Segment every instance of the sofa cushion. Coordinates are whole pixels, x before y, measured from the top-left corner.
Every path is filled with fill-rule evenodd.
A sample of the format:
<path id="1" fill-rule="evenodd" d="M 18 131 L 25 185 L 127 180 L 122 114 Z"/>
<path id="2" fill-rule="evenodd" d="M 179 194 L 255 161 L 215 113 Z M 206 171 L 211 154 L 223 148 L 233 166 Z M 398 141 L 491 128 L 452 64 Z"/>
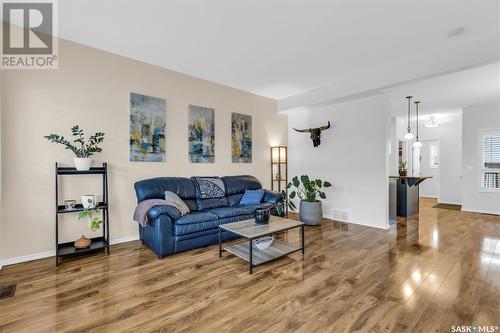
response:
<path id="1" fill-rule="evenodd" d="M 239 203 L 243 195 L 243 193 L 238 193 L 236 194 L 228 195 L 227 198 L 229 202 L 229 205 L 230 207 L 239 205 Z"/>
<path id="2" fill-rule="evenodd" d="M 218 208 L 206 210 L 208 212 L 216 215 L 222 219 L 242 215 L 252 215 L 257 208 L 269 208 L 274 205 L 271 203 L 259 203 L 261 204 L 247 205 L 242 205 L 230 207 Z"/>
<path id="3" fill-rule="evenodd" d="M 211 229 L 218 228 L 219 222 L 220 224 L 220 219 L 216 219 L 214 220 L 208 221 L 195 223 L 185 224 L 174 224 L 174 234 L 177 236 L 184 235 L 192 233 L 199 232 Z"/>
<path id="4" fill-rule="evenodd" d="M 259 204 L 264 196 L 265 192 L 262 188 L 257 190 L 246 190 L 241 199 L 239 204 L 242 205 L 246 205 Z"/>
<path id="5" fill-rule="evenodd" d="M 218 216 L 218 217 L 222 219 L 236 216 L 243 215 L 251 214 L 253 213 L 253 209 L 246 207 L 248 206 L 237 206 L 233 207 L 227 207 L 211 209 L 207 211 Z"/>
<path id="6" fill-rule="evenodd" d="M 239 193 L 243 193 L 247 190 L 254 190 L 262 188 L 262 187 L 258 179 L 252 176 L 246 175 L 242 176 L 226 176 L 221 178 L 224 183 L 226 187 L 226 196 Z"/>
<path id="7" fill-rule="evenodd" d="M 185 199 L 183 200 L 190 210 L 192 212 L 197 211 L 199 210 L 196 203 L 196 199 Z"/>
<path id="8" fill-rule="evenodd" d="M 198 234 L 191 236 L 188 235 L 192 233 L 208 232 L 218 233 L 218 225 L 251 219 L 254 217 L 251 213 L 246 215 L 242 215 L 221 219 L 211 221 L 189 224 L 179 225 L 181 224 L 174 224 L 174 234 L 177 236 L 183 236 L 182 239 L 193 239 L 198 237 Z M 203 233 L 201 234 L 207 234 Z"/>
<path id="9" fill-rule="evenodd" d="M 175 221 L 175 224 L 182 225 L 200 223 L 208 221 L 217 220 L 218 216 L 209 212 L 191 212 L 181 217 Z"/>
<path id="10" fill-rule="evenodd" d="M 253 214 L 256 209 L 259 208 L 263 208 L 265 209 L 270 208 L 274 206 L 272 203 L 261 203 L 259 204 L 251 205 L 235 206 L 237 207 L 241 207 L 246 209 L 252 213 Z"/>
<path id="11" fill-rule="evenodd" d="M 220 225 L 230 223 L 247 220 L 252 219 L 253 219 L 253 215 L 251 214 L 247 214 L 245 215 L 241 215 L 233 217 L 221 219 L 220 218 L 219 223 Z"/>
<path id="12" fill-rule="evenodd" d="M 228 207 L 229 203 L 226 197 L 221 197 L 223 198 L 200 199 L 196 198 L 196 203 L 199 211 L 215 208 L 224 207 Z"/>
<path id="13" fill-rule="evenodd" d="M 148 199 L 164 199 L 164 191 L 170 191 L 176 193 L 181 199 L 194 199 L 196 196 L 196 189 L 194 183 L 191 179 L 182 177 L 157 177 L 136 182 L 134 185 L 138 202 Z"/>

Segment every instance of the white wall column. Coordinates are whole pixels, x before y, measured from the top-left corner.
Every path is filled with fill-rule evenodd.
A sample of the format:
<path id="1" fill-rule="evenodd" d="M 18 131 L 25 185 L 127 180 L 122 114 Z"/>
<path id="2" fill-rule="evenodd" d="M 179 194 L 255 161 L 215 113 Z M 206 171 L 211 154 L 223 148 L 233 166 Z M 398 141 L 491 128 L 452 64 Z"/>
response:
<path id="1" fill-rule="evenodd" d="M 331 181 L 333 188 L 327 191 L 327 199 L 323 201 L 324 216 L 333 219 L 385 229 L 389 228 L 388 219 L 388 156 L 390 125 L 390 106 L 386 96 L 378 95 L 345 103 L 291 111 L 287 113 L 289 117 L 289 173 L 291 177 L 306 174 L 311 177 Z M 314 148 L 308 134 L 295 132 L 293 128 L 303 128 L 318 127 L 327 123 L 329 120 L 332 124 L 331 129 L 321 132 L 321 146 Z"/>

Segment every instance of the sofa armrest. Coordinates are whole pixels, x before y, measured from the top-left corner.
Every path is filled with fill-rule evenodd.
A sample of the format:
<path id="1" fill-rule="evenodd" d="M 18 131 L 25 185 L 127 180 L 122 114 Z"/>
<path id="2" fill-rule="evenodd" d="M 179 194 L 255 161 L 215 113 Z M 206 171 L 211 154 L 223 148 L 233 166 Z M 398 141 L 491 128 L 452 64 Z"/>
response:
<path id="1" fill-rule="evenodd" d="M 264 198 L 264 202 L 269 203 L 275 203 L 280 202 L 284 200 L 282 193 L 278 192 L 271 191 L 266 189 L 265 192 Z"/>
<path id="2" fill-rule="evenodd" d="M 173 206 L 165 205 L 158 205 L 151 208 L 148 212 L 148 218 L 151 219 L 156 219 L 162 215 L 162 214 L 166 214 L 172 221 L 174 221 L 180 218 L 181 216 L 180 212 L 174 207 Z"/>
<path id="3" fill-rule="evenodd" d="M 138 226 L 141 241 L 156 253 L 160 259 L 175 252 L 174 223 L 167 213 L 163 213 L 158 218 L 150 220 L 145 227 Z"/>

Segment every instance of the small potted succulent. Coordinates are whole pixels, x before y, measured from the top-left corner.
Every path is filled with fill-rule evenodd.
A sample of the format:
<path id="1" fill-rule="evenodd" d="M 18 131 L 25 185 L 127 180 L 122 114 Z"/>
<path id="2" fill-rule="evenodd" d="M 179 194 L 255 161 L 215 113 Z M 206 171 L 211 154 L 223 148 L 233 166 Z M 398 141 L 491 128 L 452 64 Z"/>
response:
<path id="1" fill-rule="evenodd" d="M 322 188 L 328 188 L 332 186 L 328 181 L 323 181 L 319 179 L 312 180 L 306 175 L 299 177 L 295 176 L 290 183 L 287 184 L 287 189 L 294 188 L 288 196 L 284 190 L 282 193 L 285 199 L 284 198 L 284 203 L 280 202 L 276 206 L 278 214 L 282 215 L 285 203 L 292 211 L 296 211 L 296 206 L 292 200 L 296 197 L 300 198 L 299 220 L 308 225 L 319 225 L 323 217 L 322 210 L 322 203 L 318 198 L 326 199 L 326 195 Z"/>
<path id="2" fill-rule="evenodd" d="M 72 143 L 62 136 L 57 134 L 50 134 L 43 137 L 52 142 L 64 145 L 66 149 L 71 150 L 75 154 L 74 163 L 77 170 L 81 171 L 85 171 L 90 169 L 92 162 L 91 156 L 102 151 L 102 149 L 98 146 L 103 142 L 105 133 L 98 132 L 91 136 L 90 136 L 88 142 L 85 138 L 84 132 L 77 124 L 71 128 L 73 139 Z"/>
<path id="3" fill-rule="evenodd" d="M 406 161 L 402 161 L 401 163 L 400 161 L 399 170 L 399 175 L 402 176 L 407 176 L 407 163 Z"/>

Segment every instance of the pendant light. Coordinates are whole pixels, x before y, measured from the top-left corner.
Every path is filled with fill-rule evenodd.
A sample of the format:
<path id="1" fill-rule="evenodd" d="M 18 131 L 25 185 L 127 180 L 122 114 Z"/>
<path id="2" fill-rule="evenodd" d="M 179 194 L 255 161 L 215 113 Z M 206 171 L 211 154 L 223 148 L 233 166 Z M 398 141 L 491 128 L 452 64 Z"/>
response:
<path id="1" fill-rule="evenodd" d="M 422 144 L 419 140 L 419 127 L 418 129 L 419 123 L 418 124 L 419 116 L 419 105 L 420 101 L 415 101 L 416 111 L 416 140 L 413 144 L 413 147 L 421 147 L 422 145 Z"/>
<path id="2" fill-rule="evenodd" d="M 411 134 L 410 117 L 410 110 L 411 98 L 414 96 L 407 96 L 408 104 L 408 111 L 407 128 L 407 132 L 404 136 L 404 137 L 406 140 L 410 140 L 414 138 L 414 136 L 412 132 Z"/>

